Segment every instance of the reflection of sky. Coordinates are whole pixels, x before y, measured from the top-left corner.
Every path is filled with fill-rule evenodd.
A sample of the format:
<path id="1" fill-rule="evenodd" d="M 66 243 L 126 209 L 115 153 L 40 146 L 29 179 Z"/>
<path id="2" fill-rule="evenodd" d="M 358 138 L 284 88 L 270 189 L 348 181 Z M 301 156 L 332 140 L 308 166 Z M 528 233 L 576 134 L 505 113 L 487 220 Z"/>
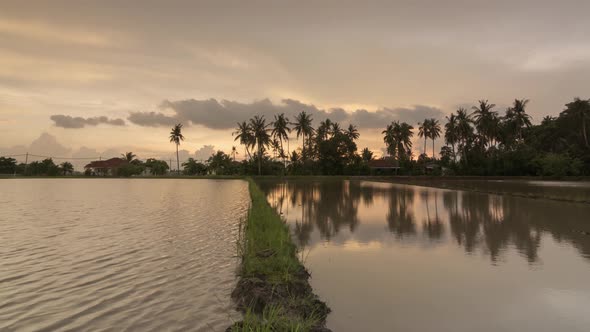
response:
<path id="1" fill-rule="evenodd" d="M 586 188 L 590 188 L 590 182 L 583 182 L 577 181 L 579 182 L 565 181 L 527 181 L 526 183 L 531 185 L 547 187 L 573 187 Z"/>
<path id="2" fill-rule="evenodd" d="M 289 183 L 288 188 L 261 183 L 272 204 L 286 194 L 282 210 L 293 231 L 295 242 L 301 238 L 302 228 L 294 228 L 304 210 L 312 219 L 303 218 L 311 227 L 301 255 L 303 262 L 311 272 L 314 290 L 333 310 L 328 319 L 328 327 L 336 331 L 560 331 L 586 331 L 589 324 L 587 308 L 590 303 L 590 263 L 590 238 L 575 231 L 586 226 L 590 209 L 588 205 L 463 192 L 383 183 L 361 182 L 347 184 L 298 181 Z M 313 219 L 315 215 L 330 216 L 327 222 L 339 225 L 319 225 L 320 219 Z M 414 227 L 400 227 L 400 218 L 411 221 Z M 292 205 L 290 197 L 293 193 L 297 198 Z M 313 189 L 313 198 L 304 195 Z M 340 215 L 339 211 L 355 215 Z M 323 235 L 326 230 L 335 232 Z"/>
<path id="3" fill-rule="evenodd" d="M 393 238 L 387 227 L 386 215 L 388 211 L 387 194 L 381 194 L 374 195 L 372 200 L 369 201 L 361 199 L 361 207 L 358 211 L 357 217 L 362 223 L 352 231 L 344 227 L 333 237 L 329 239 L 330 245 L 341 246 L 347 249 L 356 248 L 364 248 L 387 247 L 412 244 L 425 248 L 439 246 L 442 241 L 434 241 L 428 238 L 427 234 L 421 231 L 423 227 L 426 227 L 428 216 L 426 206 L 426 202 L 419 201 L 418 192 L 415 192 L 413 209 L 415 218 L 417 221 L 415 226 L 416 232 Z M 299 202 L 295 206 L 297 211 L 291 210 L 290 214 L 283 212 L 288 222 L 293 225 L 301 220 L 301 207 Z M 372 186 L 386 191 L 399 185 L 383 183 L 362 182 L 361 186 L 365 188 Z M 318 232 L 314 232 L 309 245 L 311 249 L 316 246 L 326 242 Z M 435 202 L 428 202 L 429 208 L 433 210 L 429 220 L 433 223 L 436 216 L 441 217 L 440 215 L 435 215 Z M 437 197 L 437 204 L 442 206 L 441 197 Z M 313 196 L 316 199 L 320 198 L 319 193 L 315 192 Z M 285 202 L 291 202 L 289 197 Z M 429 189 L 422 189 L 423 192 Z M 288 210 L 284 207 L 283 211 Z"/>
<path id="4" fill-rule="evenodd" d="M 294 230 L 294 236 L 299 245 L 311 250 L 318 246 L 336 246 L 352 249 L 384 247 L 411 246 L 423 249 L 456 246 L 463 247 L 468 254 L 478 251 L 491 257 L 495 263 L 508 251 L 514 251 L 523 256 L 531 263 L 539 260 L 538 253 L 543 241 L 549 241 L 547 234 L 552 234 L 554 239 L 568 243 L 580 249 L 583 256 L 590 257 L 590 238 L 581 237 L 582 232 L 588 227 L 584 221 L 586 216 L 590 214 L 590 206 L 579 204 L 518 198 L 385 183 L 365 182 L 326 183 L 316 182 L 289 183 L 287 187 L 263 182 L 262 187 L 269 192 L 269 201 L 278 208 Z M 568 217 L 563 219 L 564 212 Z M 283 205 L 277 206 L 281 200 Z"/>

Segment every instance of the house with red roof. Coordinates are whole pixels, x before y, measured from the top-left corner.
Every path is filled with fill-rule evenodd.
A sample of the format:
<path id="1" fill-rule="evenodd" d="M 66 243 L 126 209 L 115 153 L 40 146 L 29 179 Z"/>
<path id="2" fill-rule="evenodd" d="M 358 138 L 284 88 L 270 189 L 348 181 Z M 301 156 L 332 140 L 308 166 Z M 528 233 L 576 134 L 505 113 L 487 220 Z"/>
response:
<path id="1" fill-rule="evenodd" d="M 393 172 L 393 173 L 397 174 L 398 170 L 400 169 L 399 162 L 393 158 L 389 157 L 384 157 L 386 158 L 370 160 L 368 164 L 372 171 L 372 173 L 378 174 L 385 173 L 389 173 Z"/>
<path id="2" fill-rule="evenodd" d="M 110 158 L 112 159 L 104 160 L 92 161 L 84 167 L 86 174 L 92 175 L 107 176 L 112 176 L 116 175 L 119 168 L 129 163 L 125 160 L 120 158 Z"/>

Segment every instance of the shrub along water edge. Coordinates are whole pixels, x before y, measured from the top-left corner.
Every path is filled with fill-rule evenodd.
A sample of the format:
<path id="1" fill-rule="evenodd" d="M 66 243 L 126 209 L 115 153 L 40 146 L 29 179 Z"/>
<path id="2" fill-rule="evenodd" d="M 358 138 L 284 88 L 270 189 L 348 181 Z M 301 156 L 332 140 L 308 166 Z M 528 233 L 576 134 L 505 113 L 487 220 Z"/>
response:
<path id="1" fill-rule="evenodd" d="M 314 294 L 309 282 L 309 274 L 297 257 L 297 249 L 291 240 L 288 226 L 268 203 L 264 194 L 252 179 L 248 178 L 251 201 L 251 206 L 238 243 L 238 247 L 241 263 L 239 274 L 240 278 L 232 294 L 238 309 L 244 313 L 244 319 L 228 328 L 227 331 L 330 331 L 324 327 L 326 318 L 331 309 Z"/>

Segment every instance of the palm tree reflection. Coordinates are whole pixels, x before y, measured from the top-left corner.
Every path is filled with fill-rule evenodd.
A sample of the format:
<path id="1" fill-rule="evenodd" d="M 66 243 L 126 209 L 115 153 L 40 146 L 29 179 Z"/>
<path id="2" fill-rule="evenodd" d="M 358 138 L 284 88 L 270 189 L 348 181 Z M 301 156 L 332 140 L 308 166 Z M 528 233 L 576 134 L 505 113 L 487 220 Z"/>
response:
<path id="1" fill-rule="evenodd" d="M 434 192 L 432 199 L 431 196 L 431 192 L 427 190 L 423 190 L 420 195 L 423 201 L 426 206 L 427 216 L 425 221 L 423 224 L 423 232 L 427 234 L 428 238 L 433 240 L 437 240 L 441 238 L 444 232 L 444 226 L 439 216 L 438 211 L 438 190 Z M 431 215 L 430 208 L 430 204 L 433 200 L 434 210 L 434 215 Z"/>
<path id="2" fill-rule="evenodd" d="M 411 235 L 415 235 L 416 231 L 413 210 L 414 192 L 412 188 L 407 186 L 392 191 L 387 195 L 389 198 L 389 209 L 386 215 L 386 219 L 389 231 L 401 238 Z"/>
<path id="3" fill-rule="evenodd" d="M 348 239 L 363 225 L 358 215 L 359 211 L 372 216 L 382 213 L 387 230 L 398 239 L 413 237 L 416 241 L 438 243 L 445 241 L 455 243 L 469 254 L 481 252 L 489 256 L 492 263 L 499 262 L 507 251 L 515 251 L 530 263 L 539 262 L 539 252 L 544 234 L 550 234 L 556 241 L 567 243 L 578 249 L 581 255 L 590 259 L 590 238 L 579 231 L 589 228 L 584 221 L 590 213 L 590 206 L 582 204 L 572 204 L 565 208 L 563 203 L 460 191 L 443 190 L 410 186 L 377 184 L 369 182 L 330 180 L 292 180 L 282 181 L 260 180 L 259 185 L 266 192 L 270 202 L 281 213 L 290 211 L 296 215 L 290 216 L 295 239 L 300 247 L 313 246 L 319 241 L 331 241 L 340 235 L 339 242 Z M 363 232 L 363 236 L 371 236 L 370 241 L 383 241 L 384 237 L 373 230 L 368 223 Z M 417 216 L 422 220 L 421 230 L 416 226 Z M 448 226 L 449 232 L 444 231 Z"/>

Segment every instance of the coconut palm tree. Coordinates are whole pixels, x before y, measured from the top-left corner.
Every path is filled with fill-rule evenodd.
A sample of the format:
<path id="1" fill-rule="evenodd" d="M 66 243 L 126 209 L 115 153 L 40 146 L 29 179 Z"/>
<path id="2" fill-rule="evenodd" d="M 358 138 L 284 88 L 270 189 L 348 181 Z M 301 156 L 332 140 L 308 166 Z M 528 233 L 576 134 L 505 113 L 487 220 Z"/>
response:
<path id="1" fill-rule="evenodd" d="M 491 111 L 496 105 L 488 102 L 488 100 L 478 100 L 479 106 L 473 106 L 472 109 L 474 110 L 473 117 L 475 125 L 479 135 L 480 135 L 484 146 L 486 146 L 491 143 L 494 138 L 497 131 L 497 127 L 499 123 L 496 111 Z"/>
<path id="2" fill-rule="evenodd" d="M 423 152 L 426 156 L 426 146 L 427 140 L 430 136 L 430 122 L 427 118 L 422 122 L 417 124 L 419 125 L 418 130 L 418 137 L 423 138 L 424 138 L 424 147 Z"/>
<path id="3" fill-rule="evenodd" d="M 256 115 L 254 118 L 250 119 L 250 127 L 255 140 L 258 153 L 257 152 L 258 166 L 258 172 L 261 176 L 261 162 L 264 149 L 270 144 L 270 136 L 268 126 L 269 126 L 263 116 Z"/>
<path id="4" fill-rule="evenodd" d="M 451 113 L 450 116 L 446 116 L 447 122 L 445 125 L 445 143 L 451 145 L 452 149 L 453 157 L 453 161 L 456 162 L 456 158 L 455 145 L 458 141 L 458 122 L 457 118 L 454 113 Z"/>
<path id="5" fill-rule="evenodd" d="M 571 116 L 579 119 L 581 123 L 581 129 L 582 137 L 586 147 L 590 147 L 588 139 L 587 128 L 587 122 L 590 117 L 590 100 L 583 100 L 576 97 L 573 102 L 566 104 L 566 109 L 563 113 L 567 116 Z"/>
<path id="6" fill-rule="evenodd" d="M 279 141 L 280 145 L 280 154 L 283 160 L 285 168 L 286 166 L 286 156 L 284 152 L 283 145 L 283 140 L 289 141 L 289 133 L 291 132 L 291 128 L 289 126 L 289 118 L 285 117 L 284 113 L 278 114 L 280 115 L 275 115 L 274 120 L 272 124 L 273 128 L 271 134 L 274 139 Z M 289 150 L 289 145 L 287 149 Z M 288 150 L 287 154 L 289 154 Z"/>
<path id="7" fill-rule="evenodd" d="M 381 133 L 384 134 L 384 141 L 387 146 L 387 153 L 392 156 L 396 156 L 396 153 L 399 160 L 406 159 L 411 156 L 411 150 L 412 144 L 411 139 L 413 136 L 413 127 L 405 122 L 394 121 Z"/>
<path id="8" fill-rule="evenodd" d="M 312 122 L 313 120 L 310 115 L 303 111 L 297 115 L 293 124 L 294 126 L 293 128 L 296 132 L 298 139 L 301 135 L 302 137 L 303 146 L 302 151 L 302 156 L 305 161 L 307 155 L 305 145 L 306 147 L 306 137 L 309 138 L 313 134 L 314 130 L 312 126 Z"/>
<path id="9" fill-rule="evenodd" d="M 357 127 L 351 124 L 349 124 L 349 126 L 347 130 L 346 131 L 346 135 L 352 140 L 357 140 L 360 136 Z"/>
<path id="10" fill-rule="evenodd" d="M 185 138 L 182 134 L 182 127 L 184 126 L 180 123 L 172 127 L 169 138 L 171 143 L 173 143 L 176 145 L 177 167 L 177 172 L 180 172 L 179 154 L 178 150 L 181 140 L 182 142 Z"/>
<path id="11" fill-rule="evenodd" d="M 510 123 L 512 127 L 516 132 L 516 137 L 520 140 L 522 140 L 522 132 L 524 127 L 529 128 L 531 125 L 531 116 L 527 114 L 525 109 L 527 104 L 529 103 L 529 99 L 514 99 L 514 102 L 511 107 L 506 110 L 506 120 Z"/>
<path id="12" fill-rule="evenodd" d="M 429 122 L 429 136 L 431 140 L 432 138 L 432 150 L 433 148 L 432 158 L 435 159 L 435 150 L 434 146 L 435 144 L 435 140 L 439 138 L 441 134 L 441 127 L 439 121 L 433 118 L 431 118 Z"/>
<path id="13" fill-rule="evenodd" d="M 473 133 L 473 129 L 472 125 L 471 114 L 468 114 L 465 108 L 460 107 L 457 111 L 457 136 L 459 144 L 459 148 L 462 154 L 462 158 L 467 162 L 467 150 L 472 139 Z"/>
<path id="14" fill-rule="evenodd" d="M 397 120 L 394 125 L 394 131 L 397 144 L 398 159 L 406 159 L 411 158 L 412 152 L 411 153 L 412 143 L 411 139 L 413 136 L 413 126 L 412 126 L 405 122 L 399 123 Z"/>
<path id="15" fill-rule="evenodd" d="M 234 141 L 239 140 L 240 144 L 244 146 L 245 150 L 245 154 L 248 155 L 248 159 L 251 159 L 251 154 L 249 148 L 255 146 L 255 140 L 252 133 L 251 129 L 249 125 L 245 120 L 241 123 L 237 123 L 238 127 L 236 129 L 231 135 L 235 136 Z"/>
<path id="16" fill-rule="evenodd" d="M 124 154 L 122 154 L 122 159 L 127 161 L 128 163 L 132 163 L 134 160 L 136 156 L 133 152 L 127 152 Z"/>
<path id="17" fill-rule="evenodd" d="M 369 148 L 364 148 L 361 153 L 362 159 L 367 162 L 371 161 L 373 158 L 373 152 L 368 149 Z"/>
<path id="18" fill-rule="evenodd" d="M 322 140 L 324 140 L 328 138 L 328 134 L 329 135 L 333 133 L 332 129 L 333 123 L 329 118 L 327 120 L 321 121 L 317 129 L 317 139 Z"/>
<path id="19" fill-rule="evenodd" d="M 394 126 L 393 122 L 386 127 L 386 128 L 382 133 L 384 136 L 383 140 L 386 145 L 386 151 L 390 156 L 395 157 L 396 153 Z"/>
<path id="20" fill-rule="evenodd" d="M 74 169 L 73 165 L 69 162 L 68 163 L 67 161 L 60 164 L 60 167 L 63 173 L 63 175 L 65 175 L 73 173 Z"/>
<path id="21" fill-rule="evenodd" d="M 280 144 L 278 139 L 274 138 L 273 139 L 271 134 L 270 144 L 269 142 L 269 144 L 273 152 L 273 159 L 276 159 L 278 155 L 280 158 L 280 156 L 282 152 L 280 151 L 281 149 Z"/>
<path id="22" fill-rule="evenodd" d="M 238 154 L 236 146 L 232 146 L 231 153 L 234 163 L 235 162 L 236 158 L 237 153 Z"/>
<path id="23" fill-rule="evenodd" d="M 342 130 L 339 123 L 335 122 L 333 124 L 332 122 L 331 132 L 332 136 L 334 136 L 342 132 Z"/>
<path id="24" fill-rule="evenodd" d="M 554 121 L 556 120 L 556 118 L 548 115 L 548 116 L 543 117 L 542 122 L 541 120 L 541 125 L 548 125 Z"/>

